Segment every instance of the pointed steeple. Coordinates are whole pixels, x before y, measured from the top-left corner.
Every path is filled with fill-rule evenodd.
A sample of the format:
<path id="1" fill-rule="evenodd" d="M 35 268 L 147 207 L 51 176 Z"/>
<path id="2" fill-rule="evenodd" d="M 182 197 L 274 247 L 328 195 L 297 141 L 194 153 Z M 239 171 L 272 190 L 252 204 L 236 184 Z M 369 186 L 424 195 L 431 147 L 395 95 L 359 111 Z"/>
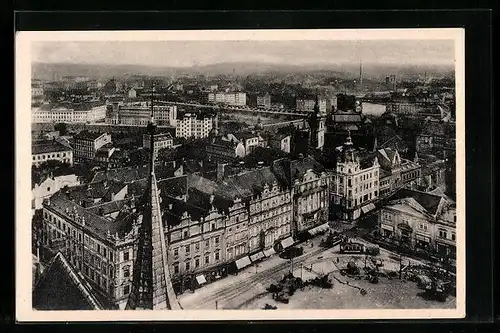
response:
<path id="1" fill-rule="evenodd" d="M 144 208 L 142 221 L 139 232 L 139 237 L 137 251 L 137 255 L 134 265 L 132 288 L 126 307 L 132 310 L 139 309 L 162 310 L 171 309 L 175 310 L 181 308 L 174 292 L 167 258 L 168 250 L 168 246 L 163 227 L 163 223 L 160 205 L 160 193 L 157 184 L 154 167 L 154 135 L 156 131 L 156 125 L 154 120 L 153 105 L 153 99 L 154 85 L 151 94 L 151 120 L 147 128 L 150 138 L 150 172 L 147 190 L 143 198 Z"/>
<path id="2" fill-rule="evenodd" d="M 374 139 L 373 150 L 373 152 L 377 151 L 378 147 L 378 142 L 376 136 Z"/>
<path id="3" fill-rule="evenodd" d="M 342 151 L 343 155 L 343 160 L 345 163 L 352 162 L 357 162 L 357 157 L 356 150 L 354 147 L 349 129 L 348 134 L 348 135 L 345 142 L 344 143 Z"/>
<path id="4" fill-rule="evenodd" d="M 320 113 L 319 102 L 318 90 L 316 90 L 315 101 L 314 109 L 314 113 L 318 115 Z"/>
<path id="5" fill-rule="evenodd" d="M 346 139 L 346 142 L 343 144 L 346 146 L 351 146 L 352 148 L 353 144 L 351 136 L 351 132 L 352 131 L 348 130 L 348 135 Z"/>

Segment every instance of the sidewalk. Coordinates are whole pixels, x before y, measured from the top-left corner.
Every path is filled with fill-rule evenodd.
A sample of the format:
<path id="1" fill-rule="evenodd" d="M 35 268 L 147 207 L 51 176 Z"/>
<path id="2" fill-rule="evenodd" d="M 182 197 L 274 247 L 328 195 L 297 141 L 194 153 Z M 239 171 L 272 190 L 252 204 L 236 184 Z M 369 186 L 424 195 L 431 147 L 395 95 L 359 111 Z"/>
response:
<path id="1" fill-rule="evenodd" d="M 281 264 L 291 262 L 287 259 L 281 259 L 277 253 L 270 257 L 259 262 L 253 264 L 239 271 L 237 275 L 231 275 L 201 287 L 193 292 L 186 292 L 178 296 L 179 301 L 184 309 L 196 308 L 201 301 L 205 301 L 209 297 L 213 296 L 213 305 L 214 309 L 218 294 L 222 293 L 224 290 L 234 286 L 243 285 L 248 278 L 261 274 L 265 274 L 269 270 Z M 304 248 L 304 253 L 300 256 L 293 259 L 298 260 L 308 254 L 318 250 L 320 241 L 324 236 L 320 235 L 312 239 L 303 243 L 294 246 Z M 266 284 L 261 286 L 258 285 L 252 286 L 254 294 L 262 292 L 268 287 L 267 281 Z M 300 271 L 300 264 L 294 265 L 294 273 L 298 268 Z M 270 279 L 268 284 L 275 282 Z M 290 269 L 287 265 L 284 271 Z M 313 247 L 309 246 L 313 243 Z"/>

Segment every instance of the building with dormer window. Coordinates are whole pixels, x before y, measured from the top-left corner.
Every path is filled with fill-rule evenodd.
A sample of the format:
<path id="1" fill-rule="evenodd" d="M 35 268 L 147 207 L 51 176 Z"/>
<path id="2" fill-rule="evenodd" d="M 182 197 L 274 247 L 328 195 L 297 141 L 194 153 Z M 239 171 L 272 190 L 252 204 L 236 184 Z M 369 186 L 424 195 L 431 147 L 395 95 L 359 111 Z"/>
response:
<path id="1" fill-rule="evenodd" d="M 375 208 L 374 202 L 378 199 L 380 186 L 379 181 L 379 177 L 380 167 L 377 156 L 361 159 L 356 148 L 353 145 L 350 135 L 348 135 L 347 139 L 343 146 L 337 150 L 338 156 L 337 165 L 332 177 L 331 195 L 333 215 L 339 219 L 348 222 L 358 219 L 363 214 L 367 213 Z"/>

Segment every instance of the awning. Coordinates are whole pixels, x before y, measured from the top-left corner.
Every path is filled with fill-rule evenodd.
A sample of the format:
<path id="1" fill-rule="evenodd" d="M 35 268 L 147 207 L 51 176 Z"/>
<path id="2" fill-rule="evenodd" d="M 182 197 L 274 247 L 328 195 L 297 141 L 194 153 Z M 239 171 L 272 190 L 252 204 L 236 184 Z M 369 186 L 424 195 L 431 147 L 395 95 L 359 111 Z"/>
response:
<path id="1" fill-rule="evenodd" d="M 410 232 L 414 231 L 413 230 L 408 224 L 404 223 L 399 223 L 398 226 L 399 229 L 404 230 Z"/>
<path id="2" fill-rule="evenodd" d="M 313 228 L 309 230 L 308 231 L 309 234 L 314 236 L 315 235 L 321 232 L 325 231 L 329 229 L 329 225 L 328 222 Z"/>
<path id="3" fill-rule="evenodd" d="M 367 213 L 374 209 L 375 209 L 375 205 L 373 203 L 369 203 L 368 205 L 361 207 L 361 211 L 366 214 Z"/>
<path id="4" fill-rule="evenodd" d="M 275 250 L 272 246 L 271 248 L 263 251 L 263 252 L 266 257 L 269 257 L 277 252 Z"/>
<path id="5" fill-rule="evenodd" d="M 237 268 L 240 269 L 246 267 L 251 264 L 251 262 L 248 256 L 246 256 L 236 260 L 236 262 L 235 263 Z"/>
<path id="6" fill-rule="evenodd" d="M 424 241 L 430 243 L 430 239 L 431 241 L 430 237 L 417 234 L 415 234 L 415 238 L 418 240 Z"/>
<path id="7" fill-rule="evenodd" d="M 392 232 L 394 231 L 394 227 L 389 225 L 383 224 L 381 224 L 381 228 L 385 230 L 392 231 Z"/>
<path id="8" fill-rule="evenodd" d="M 196 276 L 196 281 L 197 281 L 199 285 L 201 285 L 207 282 L 205 277 L 203 274 L 201 275 Z"/>
<path id="9" fill-rule="evenodd" d="M 254 254 L 250 256 L 251 261 L 253 262 L 258 260 L 266 256 L 264 254 L 261 250 L 260 252 Z"/>
<path id="10" fill-rule="evenodd" d="M 287 248 L 293 245 L 294 244 L 294 240 L 290 237 L 287 238 L 281 241 L 281 246 L 282 244 L 283 249 Z"/>

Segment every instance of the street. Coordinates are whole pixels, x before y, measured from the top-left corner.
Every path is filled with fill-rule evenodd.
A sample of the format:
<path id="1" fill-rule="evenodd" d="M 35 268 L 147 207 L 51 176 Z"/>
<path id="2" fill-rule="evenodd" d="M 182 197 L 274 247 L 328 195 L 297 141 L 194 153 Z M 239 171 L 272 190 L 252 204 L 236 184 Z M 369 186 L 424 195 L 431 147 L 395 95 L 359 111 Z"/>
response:
<path id="1" fill-rule="evenodd" d="M 363 279 L 352 279 L 341 275 L 339 270 L 344 267 L 348 261 L 356 261 L 359 267 L 363 267 L 365 255 L 338 254 L 339 246 L 328 249 L 319 247 L 322 235 L 301 245 L 304 249 L 304 254 L 294 259 L 292 268 L 289 260 L 283 259 L 275 255 L 255 265 L 249 266 L 238 273 L 197 289 L 192 293 L 187 293 L 177 296 L 184 309 L 262 309 L 266 303 L 286 309 L 301 308 L 370 308 L 374 307 L 399 308 L 454 307 L 455 297 L 449 297 L 446 303 L 437 302 L 418 296 L 421 291 L 415 283 L 404 280 L 382 278 L 379 284 L 373 284 Z M 271 295 L 266 289 L 271 283 L 275 283 L 283 277 L 291 268 L 295 276 L 301 277 L 305 280 L 327 273 L 334 283 L 333 289 L 308 288 L 296 292 L 290 299 L 290 304 L 282 304 L 272 299 Z M 398 272 L 401 259 L 402 266 L 423 264 L 415 259 L 402 258 L 397 254 L 381 249 L 378 259 L 382 259 L 384 263 L 384 270 Z M 359 289 L 366 289 L 367 295 L 361 297 Z M 356 238 L 352 241 L 361 241 Z"/>

